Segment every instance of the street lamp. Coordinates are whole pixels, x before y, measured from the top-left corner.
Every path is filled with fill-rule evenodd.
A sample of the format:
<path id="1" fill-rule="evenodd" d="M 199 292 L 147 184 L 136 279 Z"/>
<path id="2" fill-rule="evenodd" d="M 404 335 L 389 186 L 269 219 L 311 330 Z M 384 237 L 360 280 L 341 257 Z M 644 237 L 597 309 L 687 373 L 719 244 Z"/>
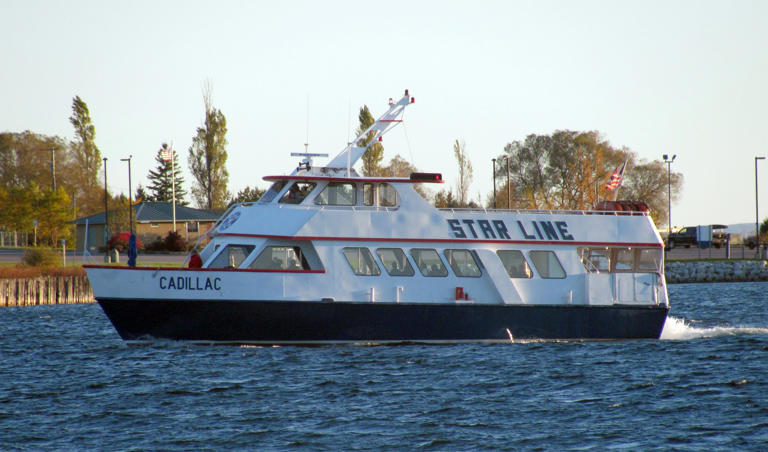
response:
<path id="1" fill-rule="evenodd" d="M 758 165 L 757 167 L 758 160 L 763 160 L 767 157 L 756 156 L 755 159 L 755 212 L 756 218 L 755 222 L 756 232 L 756 247 L 757 251 L 756 255 L 759 256 L 760 250 L 759 222 L 758 205 Z"/>
<path id="2" fill-rule="evenodd" d="M 495 172 L 496 168 L 496 158 L 492 158 L 493 172 L 493 204 L 494 210 L 497 206 L 496 199 L 496 176 Z"/>
<path id="3" fill-rule="evenodd" d="M 104 199 L 105 217 L 104 230 L 105 250 L 104 261 L 109 263 L 108 251 L 109 253 L 108 246 L 109 235 L 108 222 L 108 201 L 107 178 L 107 160 L 109 160 L 105 157 L 103 158 L 104 168 Z"/>
<path id="4" fill-rule="evenodd" d="M 128 161 L 129 185 L 129 226 L 130 234 L 133 234 L 132 211 L 132 194 L 131 189 L 132 191 L 131 182 L 131 163 L 132 155 L 129 155 L 129 158 L 120 159 L 123 161 Z"/>
<path id="5" fill-rule="evenodd" d="M 671 225 L 671 168 L 671 164 L 676 158 L 676 154 L 672 156 L 672 158 L 668 160 L 668 155 L 664 153 L 663 158 L 668 167 L 668 234 L 672 234 Z"/>

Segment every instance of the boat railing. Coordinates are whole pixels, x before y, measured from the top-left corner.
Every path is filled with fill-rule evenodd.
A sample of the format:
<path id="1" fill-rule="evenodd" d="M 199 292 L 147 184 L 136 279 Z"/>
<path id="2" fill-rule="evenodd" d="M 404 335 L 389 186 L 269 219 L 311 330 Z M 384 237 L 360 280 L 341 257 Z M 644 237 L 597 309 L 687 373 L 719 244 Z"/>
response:
<path id="1" fill-rule="evenodd" d="M 593 210 L 567 210 L 545 209 L 516 209 L 482 208 L 439 208 L 438 210 L 447 212 L 458 213 L 506 213 L 548 215 L 605 215 L 628 216 L 648 216 L 650 212 L 640 211 L 631 211 Z"/>

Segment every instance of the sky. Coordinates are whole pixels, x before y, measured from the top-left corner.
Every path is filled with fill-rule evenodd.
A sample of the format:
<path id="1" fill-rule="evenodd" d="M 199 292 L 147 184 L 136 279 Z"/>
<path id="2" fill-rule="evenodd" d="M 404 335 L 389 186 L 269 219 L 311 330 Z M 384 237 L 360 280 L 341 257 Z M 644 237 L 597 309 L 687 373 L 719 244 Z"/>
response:
<path id="1" fill-rule="evenodd" d="M 755 156 L 768 156 L 768 1 L 391 1 L 387 2 L 293 1 L 132 1 L 128 2 L 4 0 L 0 3 L 0 106 L 0 132 L 28 131 L 74 139 L 70 120 L 72 99 L 78 95 L 87 103 L 96 132 L 96 143 L 107 160 L 109 189 L 128 193 L 128 165 L 119 159 L 132 155 L 132 182 L 145 184 L 161 142 L 173 142 L 183 165 L 187 189 L 193 181 L 187 167 L 187 151 L 204 117 L 203 85 L 211 84 L 213 105 L 227 117 L 229 189 L 234 194 L 247 186 L 268 187 L 263 176 L 290 173 L 299 161 L 289 153 L 303 151 L 307 141 L 311 152 L 337 154 L 353 136 L 359 107 L 367 105 L 375 117 L 386 111 L 388 98 L 399 98 L 407 88 L 416 101 L 406 110 L 404 124 L 384 136 L 384 162 L 399 154 L 423 171 L 442 172 L 447 184 L 455 185 L 458 172 L 451 145 L 458 139 L 464 141 L 475 172 L 470 196 L 485 199 L 492 190 L 492 158 L 498 156 L 508 142 L 565 129 L 581 131 L 598 130 L 614 147 L 628 147 L 644 161 L 661 160 L 663 154 L 678 155 L 670 169 L 684 176 L 682 194 L 672 205 L 672 222 L 677 226 L 755 222 Z M 760 217 L 768 218 L 768 160 L 758 162 Z"/>

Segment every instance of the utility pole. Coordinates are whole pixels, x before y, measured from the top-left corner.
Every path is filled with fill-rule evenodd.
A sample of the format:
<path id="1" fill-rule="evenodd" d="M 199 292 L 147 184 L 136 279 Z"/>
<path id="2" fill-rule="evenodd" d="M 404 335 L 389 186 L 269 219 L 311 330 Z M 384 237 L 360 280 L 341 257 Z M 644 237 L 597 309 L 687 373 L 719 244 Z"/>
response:
<path id="1" fill-rule="evenodd" d="M 105 250 L 104 261 L 109 263 L 109 259 L 108 255 L 109 253 L 108 246 L 109 235 L 108 218 L 108 200 L 107 177 L 107 158 L 105 157 L 103 158 L 104 166 L 104 205 L 105 213 L 104 234 Z"/>
<path id="2" fill-rule="evenodd" d="M 495 172 L 496 166 L 496 158 L 492 158 L 493 172 L 493 204 L 494 210 L 497 206 L 496 197 L 496 176 Z"/>
<path id="3" fill-rule="evenodd" d="M 52 189 L 54 193 L 56 192 L 56 188 L 55 167 L 55 148 L 51 147 L 49 150 L 51 154 L 50 168 L 51 172 L 52 180 Z"/>
<path id="4" fill-rule="evenodd" d="M 511 210 L 511 183 L 510 162 L 510 157 L 511 156 L 507 155 L 507 192 L 508 204 L 507 208 Z"/>
<path id="5" fill-rule="evenodd" d="M 129 229 L 131 236 L 133 233 L 132 210 L 132 194 L 131 189 L 132 191 L 131 176 L 131 163 L 132 155 L 129 155 L 129 158 L 120 159 L 123 161 L 128 161 L 129 189 Z"/>

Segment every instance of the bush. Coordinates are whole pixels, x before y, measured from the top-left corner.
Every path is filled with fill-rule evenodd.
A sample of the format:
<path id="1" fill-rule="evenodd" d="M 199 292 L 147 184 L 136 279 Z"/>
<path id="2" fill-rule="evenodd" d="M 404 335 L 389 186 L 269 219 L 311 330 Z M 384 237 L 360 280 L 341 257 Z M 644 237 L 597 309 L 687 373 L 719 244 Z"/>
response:
<path id="1" fill-rule="evenodd" d="M 145 246 L 146 251 L 151 251 L 156 252 L 165 251 L 167 250 L 166 245 L 164 240 L 158 238 L 154 241 Z"/>
<path id="2" fill-rule="evenodd" d="M 11 267 L 0 267 L 0 279 L 32 278 L 36 278 L 42 276 L 85 276 L 85 271 L 81 266 L 75 267 L 70 266 L 66 267 L 23 267 L 18 265 Z"/>
<path id="3" fill-rule="evenodd" d="M 108 242 L 108 246 L 109 250 L 116 249 L 120 252 L 127 252 L 128 248 L 128 244 L 130 233 L 125 232 L 113 235 Z M 144 245 L 138 237 L 136 237 L 137 245 L 137 249 L 141 251 L 145 249 Z"/>
<path id="4" fill-rule="evenodd" d="M 169 251 L 185 251 L 187 247 L 186 242 L 180 235 L 179 232 L 169 231 L 167 235 L 164 240 L 165 249 Z"/>
<path id="5" fill-rule="evenodd" d="M 59 256 L 57 252 L 52 249 L 44 248 L 33 248 L 25 251 L 22 261 L 22 265 L 30 267 L 50 267 L 59 265 Z"/>

